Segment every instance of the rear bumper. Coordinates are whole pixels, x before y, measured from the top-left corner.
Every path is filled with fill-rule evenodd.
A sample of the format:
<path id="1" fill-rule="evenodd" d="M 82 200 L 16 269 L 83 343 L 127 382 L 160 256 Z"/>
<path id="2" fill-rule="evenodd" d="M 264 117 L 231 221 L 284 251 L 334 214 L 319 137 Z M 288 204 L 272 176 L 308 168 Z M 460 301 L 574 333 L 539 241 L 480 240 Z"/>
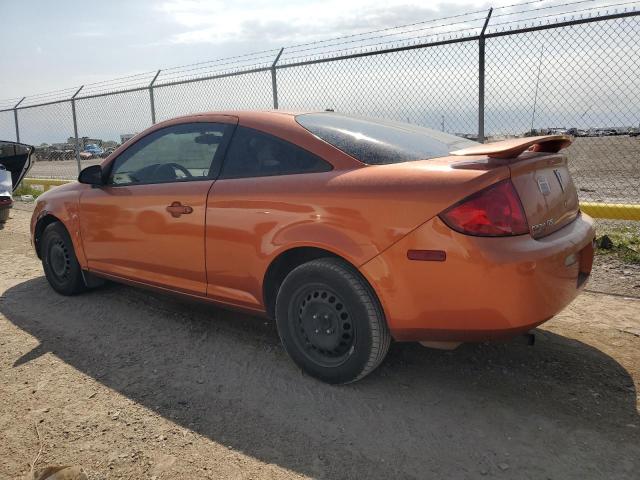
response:
<path id="1" fill-rule="evenodd" d="M 431 220 L 381 254 L 361 267 L 362 272 L 376 291 L 381 302 L 393 337 L 400 341 L 485 341 L 511 337 L 535 327 L 557 314 L 577 296 L 590 274 L 594 251 L 595 232 L 592 220 L 587 215 L 580 215 L 575 221 L 549 236 L 536 240 L 528 235 L 506 238 L 489 238 L 466 236 L 453 231 L 437 217 Z M 417 261 L 407 260 L 407 252 L 411 249 L 446 250 L 446 260 L 441 262 Z"/>

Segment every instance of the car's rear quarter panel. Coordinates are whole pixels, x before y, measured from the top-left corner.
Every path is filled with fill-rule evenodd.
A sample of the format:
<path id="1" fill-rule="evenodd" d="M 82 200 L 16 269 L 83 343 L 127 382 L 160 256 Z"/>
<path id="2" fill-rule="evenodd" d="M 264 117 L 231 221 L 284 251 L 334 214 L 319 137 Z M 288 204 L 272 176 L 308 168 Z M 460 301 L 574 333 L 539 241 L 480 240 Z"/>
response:
<path id="1" fill-rule="evenodd" d="M 453 170 L 445 163 L 414 162 L 409 164 L 357 168 L 353 170 L 336 169 L 331 172 L 271 177 L 219 180 L 215 182 L 207 200 L 206 237 L 206 255 L 208 295 L 214 299 L 252 308 L 264 308 L 262 282 L 269 265 L 281 252 L 298 247 L 316 247 L 332 252 L 358 267 L 385 250 L 457 200 L 508 175 L 508 169 L 478 170 Z"/>

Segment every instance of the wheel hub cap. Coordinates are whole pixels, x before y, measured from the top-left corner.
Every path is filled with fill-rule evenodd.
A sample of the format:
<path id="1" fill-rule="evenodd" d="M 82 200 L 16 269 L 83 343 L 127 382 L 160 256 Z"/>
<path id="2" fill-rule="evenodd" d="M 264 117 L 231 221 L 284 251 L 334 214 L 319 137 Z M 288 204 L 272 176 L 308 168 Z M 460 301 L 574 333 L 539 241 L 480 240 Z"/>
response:
<path id="1" fill-rule="evenodd" d="M 312 301 L 305 306 L 302 318 L 302 325 L 311 343 L 322 349 L 333 350 L 338 346 L 340 340 L 337 317 L 334 310 L 330 308 L 322 302 Z"/>
<path id="2" fill-rule="evenodd" d="M 342 301 L 333 292 L 323 289 L 313 289 L 305 291 L 299 298 L 298 319 L 301 338 L 310 354 L 328 359 L 338 359 L 347 355 L 350 351 L 354 342 L 352 325 L 350 315 Z"/>
<path id="3" fill-rule="evenodd" d="M 63 277 L 66 273 L 68 268 L 69 262 L 68 254 L 65 249 L 63 244 L 61 243 L 55 243 L 51 248 L 49 252 L 49 258 L 51 267 L 56 276 Z"/>

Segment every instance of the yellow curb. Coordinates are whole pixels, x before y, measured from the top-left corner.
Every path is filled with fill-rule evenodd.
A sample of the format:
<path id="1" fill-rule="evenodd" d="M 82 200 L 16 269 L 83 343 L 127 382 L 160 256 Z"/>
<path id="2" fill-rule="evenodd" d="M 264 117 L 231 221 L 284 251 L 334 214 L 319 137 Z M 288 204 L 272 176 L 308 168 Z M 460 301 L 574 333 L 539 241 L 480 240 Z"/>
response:
<path id="1" fill-rule="evenodd" d="M 606 219 L 631 220 L 640 221 L 640 204 L 621 204 L 607 203 L 585 202 L 580 202 L 580 207 L 582 211 L 595 218 Z"/>

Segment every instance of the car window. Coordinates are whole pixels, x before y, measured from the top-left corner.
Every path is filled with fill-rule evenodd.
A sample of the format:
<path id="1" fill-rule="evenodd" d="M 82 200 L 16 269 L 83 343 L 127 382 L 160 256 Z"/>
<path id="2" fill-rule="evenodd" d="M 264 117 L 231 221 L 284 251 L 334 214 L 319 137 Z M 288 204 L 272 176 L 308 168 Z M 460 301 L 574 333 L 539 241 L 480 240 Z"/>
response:
<path id="1" fill-rule="evenodd" d="M 319 157 L 293 144 L 268 134 L 250 128 L 238 126 L 235 132 L 225 158 L 221 178 L 239 178 L 297 174 L 328 171 L 332 169 L 331 165 Z"/>
<path id="2" fill-rule="evenodd" d="M 109 183 L 115 185 L 123 185 L 157 183 L 206 179 L 216 172 L 221 156 L 218 152 L 229 128 L 226 124 L 202 123 L 195 123 L 167 127 L 151 134 L 132 145 L 115 159 L 109 178 Z"/>
<path id="3" fill-rule="evenodd" d="M 365 164 L 388 164 L 447 156 L 452 151 L 476 145 L 478 143 L 460 137 L 416 125 L 406 123 L 349 116 L 328 112 L 296 115 L 296 120 L 300 125 L 321 139 L 327 142 Z"/>

